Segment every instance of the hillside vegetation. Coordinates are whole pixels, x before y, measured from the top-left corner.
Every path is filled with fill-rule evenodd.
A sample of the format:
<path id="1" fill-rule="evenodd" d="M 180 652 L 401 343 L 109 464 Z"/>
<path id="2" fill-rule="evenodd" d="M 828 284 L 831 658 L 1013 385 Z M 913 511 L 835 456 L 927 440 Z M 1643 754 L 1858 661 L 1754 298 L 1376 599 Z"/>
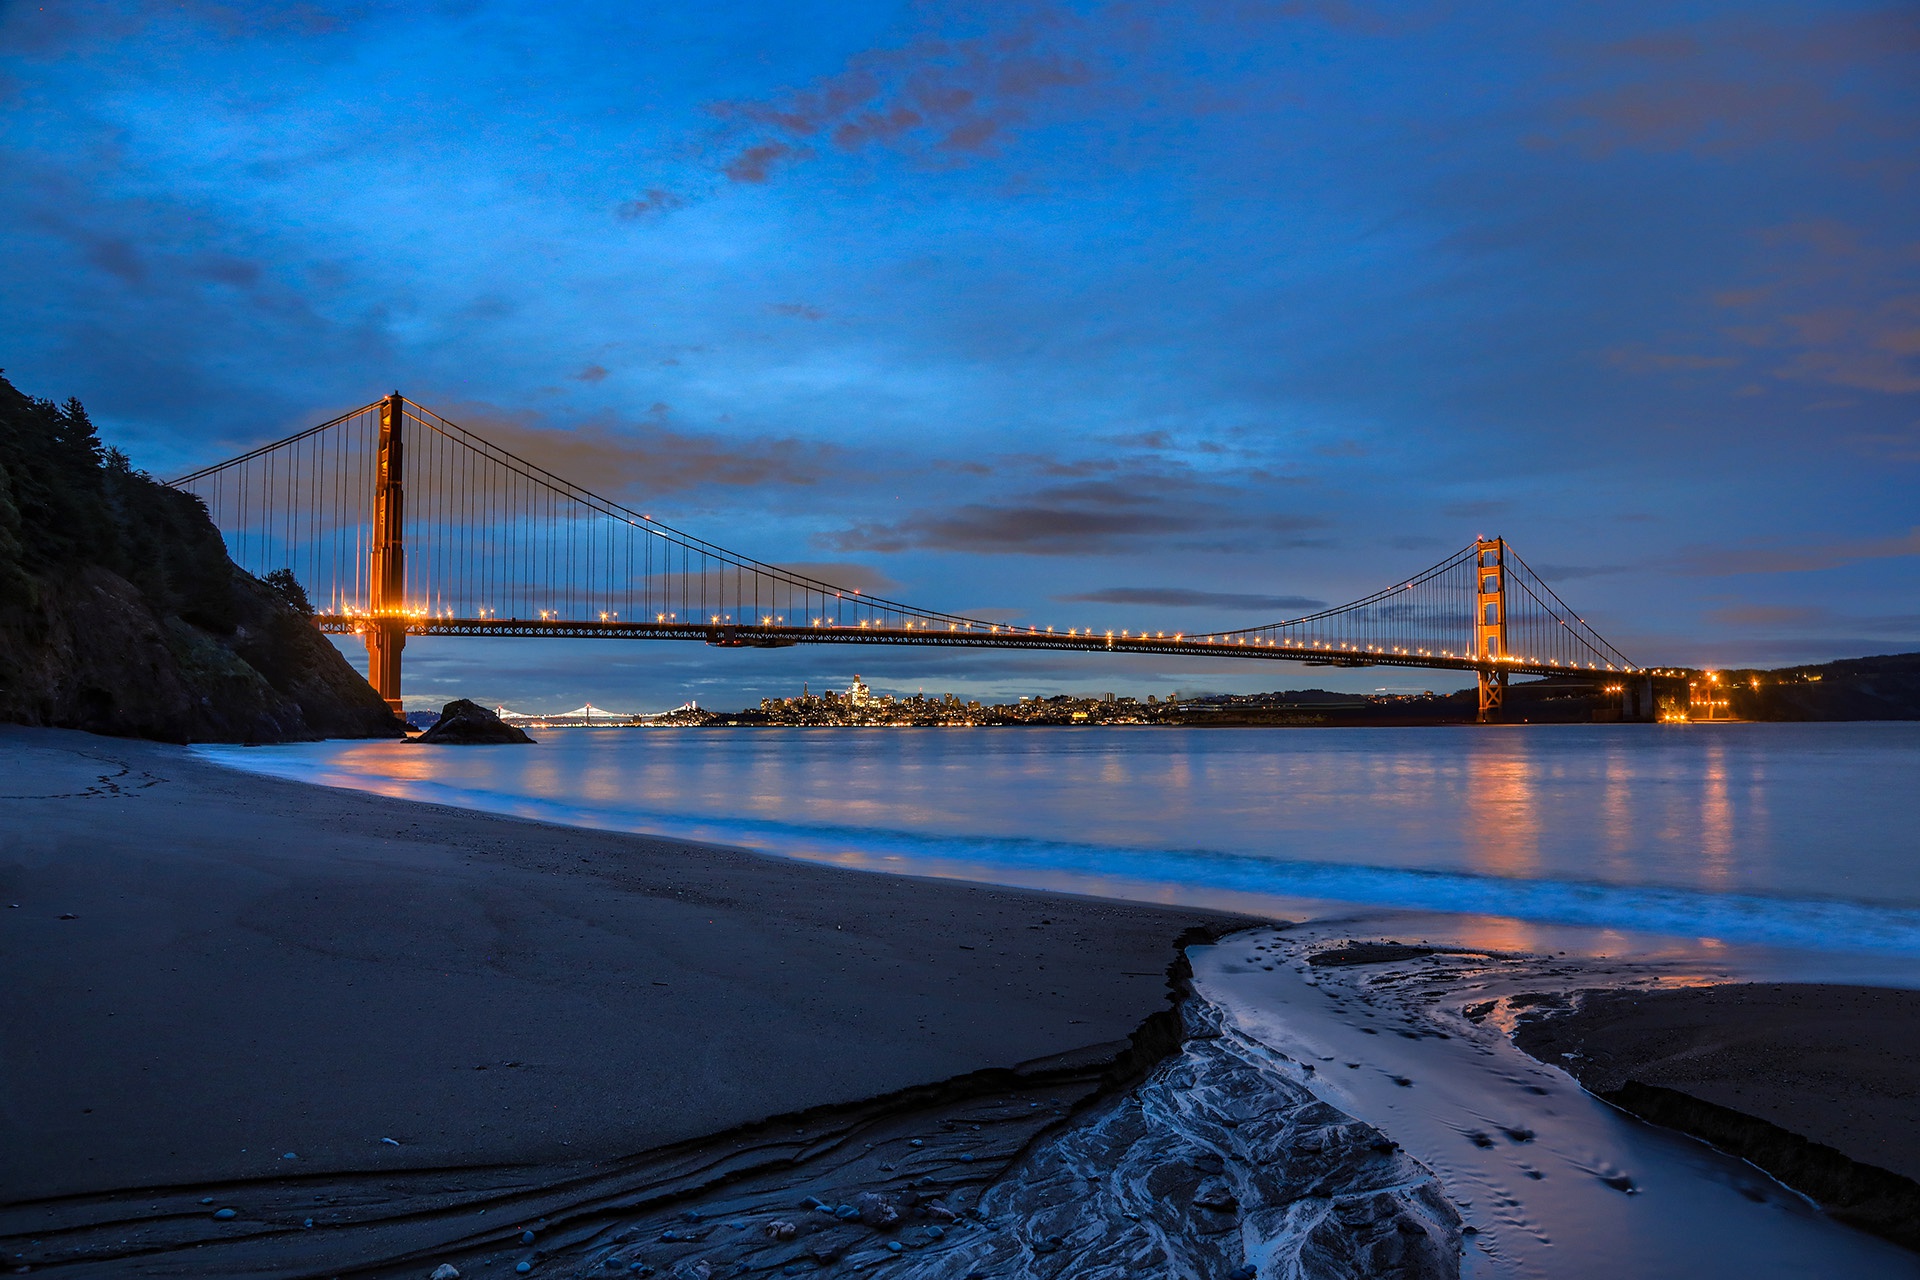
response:
<path id="1" fill-rule="evenodd" d="M 82 404 L 29 398 L 0 376 L 0 720 L 174 741 L 268 742 L 321 737 L 397 735 L 402 730 L 376 693 L 302 613 L 305 600 L 289 573 L 264 583 L 234 566 L 202 503 L 135 470 L 121 452 L 103 448 Z"/>

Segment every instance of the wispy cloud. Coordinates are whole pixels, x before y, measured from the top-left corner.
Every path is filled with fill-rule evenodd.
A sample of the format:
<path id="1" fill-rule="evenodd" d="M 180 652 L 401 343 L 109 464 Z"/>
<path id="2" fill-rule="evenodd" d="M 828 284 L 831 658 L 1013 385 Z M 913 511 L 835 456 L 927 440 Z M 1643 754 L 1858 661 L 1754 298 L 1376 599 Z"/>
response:
<path id="1" fill-rule="evenodd" d="M 1534 567 L 1541 577 L 1550 582 L 1582 580 L 1628 572 L 1631 566 L 1623 565 L 1576 565 L 1543 563 Z"/>
<path id="2" fill-rule="evenodd" d="M 1783 21 L 1752 14 L 1712 14 L 1588 47 L 1577 56 L 1594 86 L 1568 102 L 1560 136 L 1603 154 L 1623 149 L 1726 155 L 1771 146 L 1805 147 L 1853 130 L 1885 128 L 1888 122 L 1858 91 L 1862 80 L 1901 74 L 1920 43 L 1920 17 L 1906 7 L 1889 7 L 1876 12 L 1829 14 L 1810 12 Z"/>
<path id="3" fill-rule="evenodd" d="M 1724 626 L 1775 630 L 1783 628 L 1803 628 L 1825 622 L 1829 617 L 1828 611 L 1817 607 L 1799 606 L 1737 605 L 1710 610 L 1704 615 L 1708 621 Z"/>
<path id="4" fill-rule="evenodd" d="M 531 411 L 506 411 L 493 406 L 453 402 L 435 407 L 453 420 L 506 449 L 575 482 L 611 496 L 631 500 L 698 489 L 814 485 L 829 473 L 841 455 L 836 447 L 791 438 L 727 436 L 674 428 L 666 405 L 658 404 L 647 418 L 637 422 L 600 418 L 567 425 Z"/>
<path id="5" fill-rule="evenodd" d="M 1903 535 L 1778 546 L 1717 547 L 1698 546 L 1682 550 L 1675 565 L 1683 573 L 1710 576 L 1822 571 L 1864 561 L 1920 556 L 1920 525 Z"/>
<path id="6" fill-rule="evenodd" d="M 621 204 L 616 211 L 621 218 L 629 220 L 642 219 L 671 212 L 686 207 L 686 199 L 668 190 L 657 188 L 648 188 L 640 197 Z"/>
<path id="7" fill-rule="evenodd" d="M 857 562 L 843 561 L 783 561 L 780 567 L 807 578 L 871 595 L 881 595 L 897 598 L 904 589 L 903 585 L 875 567 Z"/>
<path id="8" fill-rule="evenodd" d="M 1115 587 L 1077 594 L 1055 596 L 1057 601 L 1176 607 L 1194 607 L 1301 612 L 1325 606 L 1325 601 L 1302 596 L 1231 593 L 1167 587 Z"/>
<path id="9" fill-rule="evenodd" d="M 991 149 L 1043 100 L 1084 88 L 1094 75 L 1085 61 L 1049 45 L 1049 37 L 1070 19 L 1064 13 L 1045 11 L 1027 14 L 1005 29 L 969 38 L 921 37 L 895 48 L 868 51 L 851 58 L 845 67 L 802 88 L 760 100 L 715 103 L 713 113 L 747 135 L 721 167 L 728 178 L 743 183 L 766 183 L 778 165 L 803 161 L 825 146 L 846 153 L 873 147 L 946 160 Z"/>
<path id="10" fill-rule="evenodd" d="M 936 513 L 918 514 L 894 521 L 856 524 L 822 539 L 835 550 L 891 553 L 915 549 L 1002 554 L 1059 555 L 1114 553 L 1163 535 L 1191 533 L 1204 527 L 1197 516 L 1159 512 L 1107 510 L 1052 506 L 970 503 Z"/>
<path id="11" fill-rule="evenodd" d="M 1253 508 L 1254 497 L 1234 487 L 1197 479 L 1175 464 L 1160 470 L 1144 467 L 1034 488 L 1005 501 L 953 502 L 886 521 L 863 522 L 822 537 L 822 544 L 841 551 L 897 552 L 916 549 L 993 554 L 1051 555 L 1112 554 L 1145 550 L 1242 550 L 1305 545 L 1328 523 L 1320 516 Z"/>

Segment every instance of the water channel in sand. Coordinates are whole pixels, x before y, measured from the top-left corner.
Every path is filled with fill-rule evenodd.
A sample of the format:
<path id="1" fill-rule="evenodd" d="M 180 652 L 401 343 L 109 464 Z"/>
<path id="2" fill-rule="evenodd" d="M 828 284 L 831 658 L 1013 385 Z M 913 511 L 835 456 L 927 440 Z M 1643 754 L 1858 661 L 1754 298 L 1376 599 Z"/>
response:
<path id="1" fill-rule="evenodd" d="M 1776 969 L 1782 957 L 1713 951 L 1648 937 L 1606 939 L 1616 953 L 1604 960 L 1575 957 L 1599 940 L 1587 930 L 1556 930 L 1534 941 L 1560 945 L 1568 959 L 1442 953 L 1393 963 L 1346 967 L 1310 967 L 1305 955 L 1356 935 L 1422 938 L 1445 945 L 1486 945 L 1475 921 L 1402 917 L 1369 921 L 1348 919 L 1239 934 L 1217 946 L 1192 949 L 1196 989 L 1246 1035 L 1285 1056 L 1287 1072 L 1328 1103 L 1387 1132 L 1436 1176 L 1469 1227 L 1462 1275 L 1507 1280 L 1682 1280 L 1693 1277 L 1920 1277 L 1920 1256 L 1838 1224 L 1755 1168 L 1678 1134 L 1639 1122 L 1583 1092 L 1565 1073 L 1520 1053 L 1507 1038 L 1509 1012 L 1500 1005 L 1480 1023 L 1461 1012 L 1512 995 L 1610 985 L 1678 985 Z M 1819 958 L 1803 957 L 1818 978 Z"/>

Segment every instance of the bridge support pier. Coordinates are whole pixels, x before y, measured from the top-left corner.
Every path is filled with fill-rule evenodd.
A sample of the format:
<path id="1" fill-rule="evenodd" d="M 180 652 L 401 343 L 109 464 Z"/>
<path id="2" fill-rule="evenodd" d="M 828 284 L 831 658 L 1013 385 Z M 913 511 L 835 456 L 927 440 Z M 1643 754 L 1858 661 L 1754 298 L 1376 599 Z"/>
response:
<path id="1" fill-rule="evenodd" d="M 405 624 L 399 620 L 377 619 L 365 630 L 364 638 L 369 654 L 369 682 L 386 703 L 395 716 L 402 716 L 401 683 L 402 653 L 406 640 Z"/>
<path id="2" fill-rule="evenodd" d="M 1483 668 L 1478 669 L 1478 722 L 1489 723 L 1496 719 L 1503 705 L 1509 674 L 1505 669 Z"/>

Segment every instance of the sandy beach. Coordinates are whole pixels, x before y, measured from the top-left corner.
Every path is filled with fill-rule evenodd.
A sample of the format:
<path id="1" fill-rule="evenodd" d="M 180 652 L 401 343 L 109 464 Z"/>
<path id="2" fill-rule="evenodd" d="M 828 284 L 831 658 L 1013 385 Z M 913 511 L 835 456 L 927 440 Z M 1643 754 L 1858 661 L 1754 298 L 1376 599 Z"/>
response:
<path id="1" fill-rule="evenodd" d="M 0 1043 L 4 1043 L 0 1194 L 7 1202 L 136 1187 L 217 1184 L 284 1174 L 570 1161 L 631 1153 L 761 1118 L 1124 1040 L 1167 1000 L 1166 971 L 1184 929 L 1232 923 L 1218 915 L 843 871 L 735 851 L 565 829 L 251 777 L 200 762 L 181 749 L 66 732 L 0 729 L 5 781 L 0 784 Z"/>

